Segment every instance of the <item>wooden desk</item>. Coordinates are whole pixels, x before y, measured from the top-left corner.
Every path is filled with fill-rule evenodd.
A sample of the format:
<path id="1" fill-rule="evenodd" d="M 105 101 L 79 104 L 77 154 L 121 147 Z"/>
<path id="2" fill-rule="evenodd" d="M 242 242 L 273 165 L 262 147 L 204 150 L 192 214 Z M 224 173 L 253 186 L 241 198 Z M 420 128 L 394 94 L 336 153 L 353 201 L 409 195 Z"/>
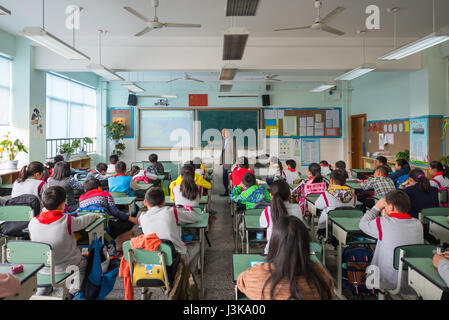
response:
<path id="1" fill-rule="evenodd" d="M 115 197 L 113 198 L 116 205 L 124 205 L 128 206 L 128 213 L 131 217 L 134 208 L 133 203 L 135 202 L 136 198 L 137 197 Z"/>
<path id="2" fill-rule="evenodd" d="M 29 300 L 31 296 L 35 294 L 37 290 L 37 274 L 40 269 L 44 267 L 44 264 L 23 264 L 23 272 L 13 275 L 19 278 L 21 287 L 19 293 L 13 296 L 5 298 L 5 300 Z M 11 273 L 11 266 L 15 264 L 0 264 L 0 273 Z"/>
<path id="3" fill-rule="evenodd" d="M 433 266 L 433 262 L 432 258 L 409 258 L 405 257 L 401 259 L 408 267 L 408 284 L 415 290 L 419 297 L 425 300 L 440 300 L 442 296 L 443 292 L 449 292 L 448 286 L 440 276 L 437 269 Z"/>
<path id="4" fill-rule="evenodd" d="M 446 216 L 426 216 L 429 222 L 429 233 L 439 240 L 441 245 L 444 243 L 449 243 L 449 224 L 448 217 Z"/>

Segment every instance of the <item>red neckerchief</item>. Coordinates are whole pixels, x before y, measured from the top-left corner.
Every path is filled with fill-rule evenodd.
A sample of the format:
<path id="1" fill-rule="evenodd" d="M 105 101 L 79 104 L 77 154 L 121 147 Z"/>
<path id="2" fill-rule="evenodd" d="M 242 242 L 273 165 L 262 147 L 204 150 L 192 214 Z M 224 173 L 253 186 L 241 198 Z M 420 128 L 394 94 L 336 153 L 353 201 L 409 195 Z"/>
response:
<path id="1" fill-rule="evenodd" d="M 296 169 L 290 168 L 288 168 L 286 169 L 292 172 L 296 172 Z"/>
<path id="2" fill-rule="evenodd" d="M 122 176 L 126 176 L 126 174 L 122 173 L 117 173 L 112 177 Z"/>
<path id="3" fill-rule="evenodd" d="M 94 197 L 94 196 L 98 196 L 111 197 L 111 195 L 109 192 L 102 190 L 96 189 L 92 189 L 94 190 L 91 190 L 86 193 L 81 195 L 79 199 L 79 201 L 81 201 L 87 198 Z"/>
<path id="4" fill-rule="evenodd" d="M 405 213 L 392 213 L 389 215 L 391 218 L 404 219 L 410 219 L 412 218 L 409 214 Z"/>
<path id="5" fill-rule="evenodd" d="M 321 167 L 328 167 L 328 165 L 320 164 Z"/>
<path id="6" fill-rule="evenodd" d="M 58 220 L 64 216 L 63 211 L 59 210 L 52 210 L 50 211 L 45 211 L 40 213 L 36 218 L 39 222 L 45 224 L 49 224 Z"/>
<path id="7" fill-rule="evenodd" d="M 438 176 L 443 176 L 443 172 L 441 171 L 437 172 L 433 177 L 434 178 Z"/>
<path id="8" fill-rule="evenodd" d="M 387 178 L 387 176 L 386 175 L 382 175 L 378 177 L 383 177 Z"/>

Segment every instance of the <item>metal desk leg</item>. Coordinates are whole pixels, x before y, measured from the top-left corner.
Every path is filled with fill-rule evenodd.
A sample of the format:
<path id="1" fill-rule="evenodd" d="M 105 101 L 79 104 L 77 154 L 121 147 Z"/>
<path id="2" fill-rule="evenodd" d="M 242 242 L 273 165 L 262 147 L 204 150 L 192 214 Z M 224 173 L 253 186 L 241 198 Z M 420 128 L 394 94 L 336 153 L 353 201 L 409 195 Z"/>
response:
<path id="1" fill-rule="evenodd" d="M 342 294 L 342 245 L 340 241 L 339 241 L 337 249 L 337 291 L 340 298 Z"/>
<path id="2" fill-rule="evenodd" d="M 202 228 L 200 230 L 200 254 L 201 274 L 201 297 L 204 297 L 204 263 L 205 243 L 205 230 L 206 229 Z"/>
<path id="3" fill-rule="evenodd" d="M 246 253 L 249 254 L 249 233 L 247 229 L 246 232 Z"/>

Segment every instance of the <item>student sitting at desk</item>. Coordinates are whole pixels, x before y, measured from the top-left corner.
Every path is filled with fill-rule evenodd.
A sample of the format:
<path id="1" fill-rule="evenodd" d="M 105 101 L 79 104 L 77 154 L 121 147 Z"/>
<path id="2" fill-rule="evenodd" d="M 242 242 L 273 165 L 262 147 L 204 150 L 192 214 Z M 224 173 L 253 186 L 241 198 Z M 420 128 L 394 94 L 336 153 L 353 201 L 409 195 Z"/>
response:
<path id="1" fill-rule="evenodd" d="M 232 183 L 234 187 L 240 185 L 242 181 L 243 176 L 247 173 L 252 173 L 254 176 L 255 174 L 253 171 L 249 169 L 249 162 L 247 157 L 243 156 L 237 159 L 236 167 L 234 169 L 231 174 L 231 177 Z"/>
<path id="2" fill-rule="evenodd" d="M 184 210 L 171 207 L 165 206 L 165 196 L 163 190 L 159 187 L 151 187 L 146 193 L 144 203 L 148 210 L 140 215 L 138 222 L 142 227 L 142 232 L 146 235 L 154 233 L 161 239 L 170 240 L 178 252 L 185 258 L 193 274 L 196 269 L 200 250 L 200 246 L 198 242 L 193 242 L 186 245 L 181 238 L 181 224 L 186 224 L 198 222 L 199 217 L 195 211 Z"/>
<path id="3" fill-rule="evenodd" d="M 110 154 L 109 161 L 110 163 L 107 168 L 107 173 L 114 173 L 115 171 L 115 166 L 116 164 L 119 160 L 118 156 L 114 154 L 112 154 L 111 156 Z"/>
<path id="4" fill-rule="evenodd" d="M 420 221 L 410 216 L 410 200 L 405 192 L 399 190 L 395 190 L 388 193 L 385 198 L 380 199 L 371 210 L 367 211 L 362 218 L 359 225 L 361 231 L 368 235 L 378 239 L 373 258 L 371 264 L 377 266 L 380 272 L 380 289 L 386 289 L 390 290 L 396 288 L 397 283 L 398 271 L 394 267 L 394 249 L 399 246 L 418 244 L 423 244 L 423 229 Z M 407 277 L 403 275 L 404 284 L 403 288 L 406 288 Z"/>
<path id="5" fill-rule="evenodd" d="M 439 207 L 438 192 L 438 188 L 431 186 L 429 181 L 421 169 L 414 169 L 409 172 L 407 181 L 402 184 L 405 188 L 403 191 L 409 196 L 411 202 L 411 206 L 410 215 L 414 218 L 418 218 L 419 214 L 422 209 L 430 208 Z"/>
<path id="6" fill-rule="evenodd" d="M 266 255 L 269 250 L 269 246 L 271 235 L 273 228 L 273 224 L 277 222 L 281 217 L 291 215 L 289 216 L 294 216 L 302 220 L 302 214 L 301 209 L 297 203 L 290 203 L 289 201 L 291 194 L 289 184 L 283 180 L 277 180 L 272 183 L 270 187 L 270 195 L 272 199 L 270 206 L 266 207 L 260 216 L 260 226 L 267 229 L 267 235 L 266 233 L 267 243 L 264 252 Z"/>
<path id="7" fill-rule="evenodd" d="M 113 198 L 110 193 L 102 190 L 101 183 L 98 179 L 89 179 L 84 182 L 83 186 L 86 193 L 80 196 L 79 201 L 79 210 L 87 210 L 87 211 L 100 209 L 104 208 L 110 216 L 109 223 L 110 233 L 112 238 L 116 239 L 118 253 L 122 250 L 122 243 L 128 240 L 130 240 L 134 225 L 137 224 L 137 219 L 128 215 L 128 214 L 119 210 L 116 206 Z"/>
<path id="8" fill-rule="evenodd" d="M 203 176 L 207 173 L 208 173 L 208 169 L 202 164 L 202 159 L 199 157 L 195 157 L 192 161 L 193 166 L 194 164 L 195 169 L 195 173 L 197 173 Z"/>
<path id="9" fill-rule="evenodd" d="M 266 179 L 267 184 L 269 185 L 280 176 L 282 176 L 283 167 L 281 161 L 275 156 L 274 156 L 270 158 L 270 163 L 268 173 L 268 175 Z"/>
<path id="10" fill-rule="evenodd" d="M 318 224 L 318 228 L 317 233 L 320 235 L 324 235 L 326 226 L 327 217 L 327 213 L 332 210 L 342 207 L 355 207 L 357 202 L 355 194 L 353 189 L 345 186 L 346 180 L 344 172 L 338 169 L 333 171 L 330 176 L 329 187 L 323 194 L 319 196 L 315 203 L 315 208 L 321 210 L 321 214 L 319 218 Z"/>
<path id="11" fill-rule="evenodd" d="M 70 167 L 68 163 L 63 161 L 56 163 L 54 169 L 53 174 L 48 180 L 48 187 L 59 186 L 63 187 L 66 192 L 66 196 L 67 212 L 74 212 L 78 207 L 78 203 L 74 195 L 74 190 L 83 190 L 83 185 L 73 177 L 71 176 L 70 171 Z"/>
<path id="12" fill-rule="evenodd" d="M 299 185 L 291 192 L 295 195 L 296 199 L 300 206 L 304 216 L 308 216 L 306 209 L 305 203 L 305 199 L 312 189 L 314 193 L 319 193 L 324 192 L 327 186 L 324 179 L 321 174 L 321 166 L 317 163 L 311 163 L 308 168 L 308 173 L 309 179 L 301 181 Z"/>
<path id="13" fill-rule="evenodd" d="M 146 184 L 152 183 L 154 184 L 157 180 L 159 183 L 157 175 L 150 173 L 149 174 L 146 170 L 142 170 L 139 166 L 133 166 L 130 171 L 129 174 L 136 183 L 143 182 Z"/>
<path id="14" fill-rule="evenodd" d="M 438 269 L 438 272 L 440 276 L 445 282 L 449 287 L 449 251 L 447 251 L 440 254 L 435 254 L 433 258 L 433 263 L 434 267 Z"/>
<path id="15" fill-rule="evenodd" d="M 268 206 L 271 199 L 269 192 L 264 185 L 258 185 L 255 176 L 251 173 L 246 173 L 242 179 L 242 183 L 234 188 L 230 196 L 231 201 L 243 204 L 246 209 L 259 208 Z"/>
<path id="16" fill-rule="evenodd" d="M 195 172 L 194 182 L 200 187 L 207 189 L 211 189 L 212 186 L 211 183 L 206 180 L 200 175 L 196 173 Z M 170 196 L 173 201 L 174 199 L 173 188 L 176 186 L 181 184 L 183 179 L 181 174 L 179 175 L 176 180 L 171 182 L 169 186 L 170 190 Z M 193 164 L 187 163 L 189 164 L 185 164 L 185 166 L 189 166 L 189 170 L 193 172 L 195 171 Z"/>
<path id="17" fill-rule="evenodd" d="M 282 177 L 283 175 L 285 179 L 288 184 L 299 183 L 300 177 L 300 176 L 297 170 L 296 169 L 296 162 L 293 160 L 291 159 L 286 161 L 286 166 L 287 168 L 282 171 Z"/>
<path id="18" fill-rule="evenodd" d="M 405 182 L 408 178 L 408 175 L 411 169 L 407 161 L 403 159 L 397 159 L 395 165 L 395 172 L 390 173 L 389 176 L 394 182 L 397 189 L 399 189 L 401 184 Z"/>
<path id="19" fill-rule="evenodd" d="M 332 171 L 332 170 L 328 161 L 324 160 L 320 161 L 321 170 L 321 174 L 324 176 L 329 175 Z"/>
<path id="20" fill-rule="evenodd" d="M 27 194 L 31 194 L 36 196 L 40 199 L 47 186 L 46 182 L 41 180 L 44 170 L 44 165 L 40 162 L 34 161 L 29 164 L 22 167 L 20 171 L 19 176 L 14 182 L 12 187 L 11 198 L 17 197 L 21 195 Z"/>
<path id="21" fill-rule="evenodd" d="M 86 178 L 87 179 L 96 179 L 101 181 L 103 180 L 107 180 L 110 176 L 107 175 L 107 171 L 108 167 L 105 163 L 101 163 L 101 162 L 96 165 L 96 168 L 89 172 Z"/>
<path id="22" fill-rule="evenodd" d="M 339 169 L 340 170 L 344 172 L 345 174 L 346 179 L 349 179 L 350 173 L 346 168 L 346 163 L 342 160 L 340 160 L 335 163 L 335 170 Z"/>
<path id="23" fill-rule="evenodd" d="M 196 173 L 192 171 L 191 165 L 184 165 L 181 171 L 182 180 L 181 184 L 173 187 L 173 192 L 176 206 L 184 206 L 197 207 L 199 206 L 200 198 L 199 189 L 195 182 L 195 175 Z"/>
<path id="24" fill-rule="evenodd" d="M 148 172 L 146 173 L 157 175 L 164 175 L 164 168 L 162 164 L 163 163 L 158 162 L 158 158 L 157 154 L 150 154 L 148 158 L 149 160 L 149 164 L 146 171 Z"/>
<path id="25" fill-rule="evenodd" d="M 96 220 L 100 216 L 93 214 L 86 215 L 76 218 L 62 213 L 65 207 L 66 195 L 65 189 L 57 185 L 46 189 L 42 197 L 42 201 L 46 211 L 41 212 L 38 216 L 32 219 L 29 224 L 29 231 L 31 240 L 33 241 L 46 243 L 51 245 L 54 251 L 54 262 L 55 274 L 60 274 L 65 273 L 66 268 L 71 265 L 76 265 L 79 269 L 79 279 L 72 284 L 69 293 L 73 296 L 79 291 L 79 287 L 75 286 L 78 281 L 80 286 L 87 266 L 87 259 L 83 257 L 78 247 L 73 233 L 84 229 Z M 47 295 L 52 292 L 53 287 L 38 287 L 37 295 Z M 44 267 L 39 273 L 48 275 L 50 272 L 49 267 Z"/>
<path id="26" fill-rule="evenodd" d="M 388 169 L 384 166 L 377 166 L 374 172 L 374 175 L 359 185 L 364 191 L 373 189 L 375 195 L 380 197 L 385 196 L 389 191 L 397 190 L 392 179 L 388 177 Z"/>
<path id="27" fill-rule="evenodd" d="M 318 263 L 311 260 L 310 255 L 310 236 L 308 230 L 302 221 L 296 217 L 292 216 L 282 216 L 274 226 L 266 262 L 256 265 L 240 274 L 237 279 L 237 288 L 251 300 L 285 300 L 289 299 L 300 300 L 327 300 L 332 298 L 334 286 L 332 278 L 324 268 Z"/>
<path id="28" fill-rule="evenodd" d="M 17 277 L 10 273 L 0 273 L 0 299 L 15 295 L 16 294 L 20 291 L 20 281 Z"/>
<path id="29" fill-rule="evenodd" d="M 385 166 L 387 168 L 388 174 L 393 171 L 390 169 L 392 168 L 388 165 L 388 161 L 386 157 L 382 156 L 378 156 L 375 161 L 375 167 L 381 166 Z"/>
<path id="30" fill-rule="evenodd" d="M 123 192 L 130 196 L 134 196 L 134 190 L 139 190 L 140 188 L 138 184 L 134 181 L 132 176 L 126 176 L 127 167 L 125 163 L 120 161 L 115 164 L 115 168 L 116 174 L 108 179 L 109 192 Z"/>
<path id="31" fill-rule="evenodd" d="M 439 189 L 444 188 L 448 188 L 449 186 L 449 167 L 446 165 L 443 166 L 440 162 L 436 161 L 432 161 L 429 165 L 429 172 L 432 177 L 431 181 L 430 179 L 430 184 L 435 187 Z"/>

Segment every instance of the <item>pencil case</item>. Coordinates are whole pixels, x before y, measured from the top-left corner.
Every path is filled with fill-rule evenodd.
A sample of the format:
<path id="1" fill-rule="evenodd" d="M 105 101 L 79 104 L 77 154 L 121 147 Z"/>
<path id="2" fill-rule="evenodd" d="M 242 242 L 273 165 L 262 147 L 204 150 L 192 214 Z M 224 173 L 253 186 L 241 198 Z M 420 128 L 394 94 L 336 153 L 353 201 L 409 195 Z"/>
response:
<path id="1" fill-rule="evenodd" d="M 24 272 L 23 271 L 23 265 L 21 264 L 17 265 L 15 265 L 11 267 L 11 270 L 12 274 L 16 274 Z"/>

